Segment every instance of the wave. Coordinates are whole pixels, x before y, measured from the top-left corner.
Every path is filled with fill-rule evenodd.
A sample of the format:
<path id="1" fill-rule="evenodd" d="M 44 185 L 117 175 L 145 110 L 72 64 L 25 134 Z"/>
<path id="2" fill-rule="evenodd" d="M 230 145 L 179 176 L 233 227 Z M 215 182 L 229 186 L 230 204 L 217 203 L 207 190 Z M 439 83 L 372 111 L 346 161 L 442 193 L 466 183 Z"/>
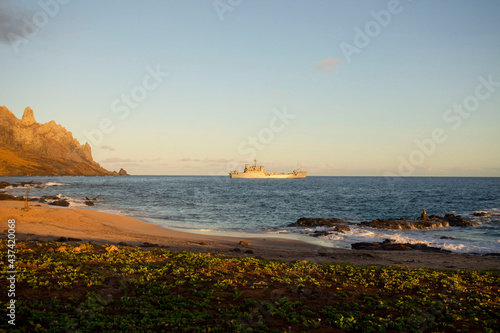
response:
<path id="1" fill-rule="evenodd" d="M 66 183 L 50 182 L 44 182 L 46 183 L 42 183 L 42 185 L 47 187 L 52 186 L 62 186 L 71 185 Z"/>
<path id="2" fill-rule="evenodd" d="M 341 232 L 334 232 L 332 228 L 323 227 L 313 228 L 291 229 L 280 229 L 267 232 L 272 234 L 291 235 L 296 234 L 314 236 L 316 232 L 331 232 L 330 234 L 318 236 L 317 238 L 327 241 L 333 245 L 344 248 L 351 248 L 351 244 L 362 242 L 381 242 L 387 239 L 391 239 L 394 243 L 406 243 L 418 245 L 425 245 L 451 251 L 455 253 L 476 254 L 496 253 L 500 251 L 500 240 L 496 241 L 479 240 L 465 239 L 461 237 L 460 233 L 463 229 L 458 230 L 452 227 L 446 228 L 427 230 L 400 230 L 374 229 L 352 225 L 349 231 Z"/>

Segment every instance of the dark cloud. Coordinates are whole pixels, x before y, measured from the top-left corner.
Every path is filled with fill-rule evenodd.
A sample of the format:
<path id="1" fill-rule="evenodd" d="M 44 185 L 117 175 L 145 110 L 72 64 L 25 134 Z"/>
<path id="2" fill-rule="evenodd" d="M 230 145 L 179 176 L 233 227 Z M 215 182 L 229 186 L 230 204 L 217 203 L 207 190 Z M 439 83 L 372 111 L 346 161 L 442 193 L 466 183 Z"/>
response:
<path id="1" fill-rule="evenodd" d="M 19 6 L 19 2 L 10 0 L 0 0 L 0 42 L 5 43 L 10 43 L 17 36 L 23 36 L 23 29 L 26 23 L 22 20 L 27 20 L 32 14 L 33 16 L 33 11 L 27 8 L 23 8 Z"/>

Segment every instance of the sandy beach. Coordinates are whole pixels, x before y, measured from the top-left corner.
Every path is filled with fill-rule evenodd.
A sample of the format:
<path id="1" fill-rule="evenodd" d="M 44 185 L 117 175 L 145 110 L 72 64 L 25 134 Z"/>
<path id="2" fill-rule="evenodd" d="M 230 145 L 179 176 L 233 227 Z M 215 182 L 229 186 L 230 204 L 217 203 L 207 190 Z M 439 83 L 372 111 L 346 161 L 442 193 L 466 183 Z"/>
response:
<path id="1" fill-rule="evenodd" d="M 306 242 L 269 236 L 261 237 L 253 237 L 246 235 L 239 237 L 232 237 L 175 231 L 129 217 L 110 214 L 89 209 L 60 208 L 37 203 L 30 203 L 30 211 L 23 211 L 24 203 L 17 201 L 0 201 L 0 219 L 5 227 L 0 229 L 4 238 L 7 231 L 7 220 L 15 218 L 17 239 L 27 241 L 55 241 L 61 237 L 80 239 L 76 242 L 84 243 L 89 241 L 100 244 L 116 244 L 123 242 L 131 246 L 140 246 L 146 243 L 155 244 L 173 251 L 187 251 L 205 253 L 219 253 L 235 257 L 248 256 L 265 259 L 286 261 L 303 260 L 314 262 L 327 262 L 383 266 L 384 265 L 395 265 L 446 269 L 500 269 L 500 258 L 483 256 L 447 253 L 431 253 L 419 251 L 365 251 L 326 247 Z"/>

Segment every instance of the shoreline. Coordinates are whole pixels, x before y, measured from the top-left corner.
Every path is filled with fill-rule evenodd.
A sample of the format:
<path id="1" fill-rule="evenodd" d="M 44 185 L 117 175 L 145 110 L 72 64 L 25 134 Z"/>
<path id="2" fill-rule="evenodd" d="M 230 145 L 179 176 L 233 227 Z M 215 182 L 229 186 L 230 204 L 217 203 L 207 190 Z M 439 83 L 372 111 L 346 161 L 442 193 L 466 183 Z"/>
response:
<path id="1" fill-rule="evenodd" d="M 360 265 L 386 266 L 395 265 L 426 268 L 445 269 L 500 269 L 500 258 L 456 253 L 436 253 L 417 251 L 375 251 L 355 250 L 325 246 L 288 238 L 270 235 L 238 235 L 232 236 L 185 232 L 171 229 L 129 217 L 102 212 L 89 209 L 52 207 L 45 204 L 30 202 L 31 211 L 23 212 L 24 202 L 16 201 L 0 201 L 0 221 L 4 227 L 0 229 L 5 239 L 8 219 L 16 219 L 16 235 L 18 240 L 27 241 L 49 241 L 54 242 L 61 237 L 79 239 L 79 243 L 93 242 L 99 244 L 116 244 L 123 242 L 131 246 L 162 247 L 172 251 L 186 251 L 198 253 L 222 254 L 235 257 L 253 257 L 266 260 L 299 261 L 303 260 L 321 263 L 340 263 Z"/>

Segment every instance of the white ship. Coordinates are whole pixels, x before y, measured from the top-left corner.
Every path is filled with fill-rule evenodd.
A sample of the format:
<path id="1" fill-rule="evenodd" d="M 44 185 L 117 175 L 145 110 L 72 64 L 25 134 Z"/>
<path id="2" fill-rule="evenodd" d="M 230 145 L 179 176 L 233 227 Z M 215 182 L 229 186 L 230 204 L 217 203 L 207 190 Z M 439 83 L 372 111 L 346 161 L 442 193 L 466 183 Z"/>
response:
<path id="1" fill-rule="evenodd" d="M 272 172 L 270 173 L 265 170 L 263 166 L 257 166 L 257 161 L 255 158 L 254 162 L 255 162 L 254 166 L 251 166 L 247 163 L 243 172 L 236 171 L 231 171 L 229 174 L 230 178 L 262 178 L 283 179 L 295 179 L 306 178 L 307 172 L 303 171 L 295 170 L 290 173 L 276 173 Z"/>

